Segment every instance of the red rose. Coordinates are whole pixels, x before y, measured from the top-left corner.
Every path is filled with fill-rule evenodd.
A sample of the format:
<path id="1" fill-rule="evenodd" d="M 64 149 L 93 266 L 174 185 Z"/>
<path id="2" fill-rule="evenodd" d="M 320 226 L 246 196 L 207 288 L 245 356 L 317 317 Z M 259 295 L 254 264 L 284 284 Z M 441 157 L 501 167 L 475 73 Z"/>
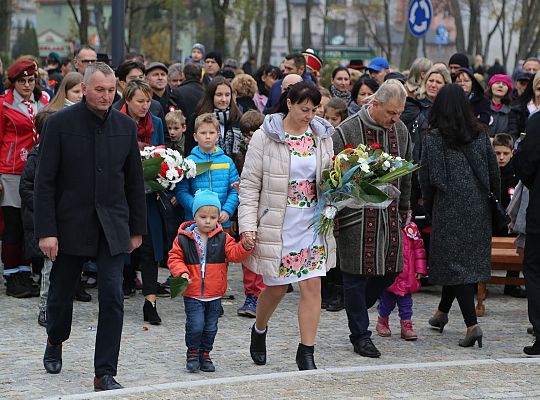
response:
<path id="1" fill-rule="evenodd" d="M 374 142 L 370 144 L 370 146 L 373 150 L 382 149 L 382 147 L 378 142 Z"/>
<path id="2" fill-rule="evenodd" d="M 332 161 L 335 161 L 336 157 L 336 155 L 335 155 L 332 157 Z"/>
<path id="3" fill-rule="evenodd" d="M 354 145 L 350 144 L 346 144 L 344 147 L 344 149 L 354 149 L 355 147 Z"/>
<path id="4" fill-rule="evenodd" d="M 162 177 L 166 177 L 166 174 L 169 169 L 169 167 L 167 163 L 163 162 L 160 167 L 160 171 L 159 173 Z"/>

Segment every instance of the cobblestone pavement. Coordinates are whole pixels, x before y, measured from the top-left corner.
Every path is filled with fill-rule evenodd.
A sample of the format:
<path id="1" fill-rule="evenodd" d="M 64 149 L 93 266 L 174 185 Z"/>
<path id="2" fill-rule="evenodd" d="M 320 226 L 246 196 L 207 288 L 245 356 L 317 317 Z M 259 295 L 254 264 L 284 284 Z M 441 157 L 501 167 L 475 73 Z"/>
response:
<path id="1" fill-rule="evenodd" d="M 46 337 L 45 329 L 37 324 L 38 299 L 16 299 L 5 296 L 4 290 L 0 290 L 1 329 L 0 366 L 0 399 L 36 399 L 41 398 L 84 399 L 103 397 L 129 399 L 225 399 L 248 398 L 301 399 L 434 398 L 457 399 L 486 398 L 540 398 L 540 359 L 524 357 L 521 347 L 531 343 L 532 337 L 525 332 L 528 324 L 525 300 L 503 296 L 501 286 L 490 286 L 485 315 L 480 321 L 484 334 L 484 348 L 461 348 L 456 343 L 464 336 L 465 328 L 456 302 L 450 316 L 450 321 L 442 335 L 428 327 L 427 321 L 437 306 L 440 292 L 438 287 L 427 287 L 414 296 L 415 326 L 419 339 L 415 342 L 406 342 L 399 338 L 399 320 L 396 311 L 391 316 L 392 338 L 374 337 L 374 342 L 384 355 L 378 359 L 363 358 L 354 353 L 348 339 L 346 312 L 322 312 L 315 357 L 319 370 L 298 372 L 294 359 L 298 340 L 296 308 L 299 296 L 298 289 L 287 295 L 270 322 L 268 337 L 268 362 L 266 366 L 254 366 L 249 355 L 249 333 L 253 320 L 236 316 L 236 310 L 243 302 L 240 267 L 233 265 L 230 269 L 230 292 L 236 299 L 224 301 L 225 316 L 219 321 L 219 330 L 212 356 L 217 372 L 190 374 L 185 371 L 184 319 L 183 302 L 179 299 L 158 298 L 158 310 L 164 322 L 161 326 L 149 326 L 142 321 L 143 296 L 139 294 L 125 301 L 125 317 L 118 380 L 127 388 L 121 391 L 93 393 L 93 350 L 97 317 L 97 291 L 89 290 L 94 297 L 91 303 L 75 302 L 72 336 L 64 345 L 62 373 L 50 376 L 43 369 L 42 358 Z M 377 310 L 372 308 L 370 314 L 373 328 Z M 168 275 L 166 269 L 160 269 L 161 281 Z"/>

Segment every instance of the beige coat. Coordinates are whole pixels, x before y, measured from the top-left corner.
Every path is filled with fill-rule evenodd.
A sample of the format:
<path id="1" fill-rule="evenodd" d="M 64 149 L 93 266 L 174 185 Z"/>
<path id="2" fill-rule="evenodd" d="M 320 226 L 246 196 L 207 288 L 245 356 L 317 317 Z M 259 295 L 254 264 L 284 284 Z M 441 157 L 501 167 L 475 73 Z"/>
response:
<path id="1" fill-rule="evenodd" d="M 282 229 L 286 208 L 288 192 L 290 160 L 290 156 L 283 128 L 283 114 L 266 115 L 264 123 L 254 134 L 249 145 L 241 178 L 239 195 L 240 203 L 238 210 L 240 233 L 250 231 L 257 231 L 256 247 L 244 264 L 255 273 L 271 277 L 278 277 L 282 253 Z M 319 187 L 323 170 L 331 168 L 333 153 L 333 145 L 331 137 L 334 129 L 324 120 L 316 116 L 310 125 L 314 134 L 317 150 L 316 156 L 317 162 L 317 175 L 316 179 L 318 195 L 321 195 Z M 336 262 L 336 245 L 333 233 L 329 233 L 325 239 L 325 245 L 327 252 L 327 270 L 334 267 Z M 305 229 L 312 229 L 306 225 Z"/>

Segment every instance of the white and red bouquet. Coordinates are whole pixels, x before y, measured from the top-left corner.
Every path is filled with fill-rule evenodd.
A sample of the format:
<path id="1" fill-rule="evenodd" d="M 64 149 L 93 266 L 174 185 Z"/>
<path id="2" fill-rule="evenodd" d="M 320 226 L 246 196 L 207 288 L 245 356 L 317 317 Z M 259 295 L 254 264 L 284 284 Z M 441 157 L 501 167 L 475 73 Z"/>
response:
<path id="1" fill-rule="evenodd" d="M 173 190 L 177 184 L 184 178 L 192 178 L 206 171 L 210 168 L 211 162 L 205 163 L 196 163 L 192 160 L 183 158 L 178 151 L 162 146 L 147 146 L 140 152 L 143 162 L 144 180 L 146 189 L 153 191 Z"/>

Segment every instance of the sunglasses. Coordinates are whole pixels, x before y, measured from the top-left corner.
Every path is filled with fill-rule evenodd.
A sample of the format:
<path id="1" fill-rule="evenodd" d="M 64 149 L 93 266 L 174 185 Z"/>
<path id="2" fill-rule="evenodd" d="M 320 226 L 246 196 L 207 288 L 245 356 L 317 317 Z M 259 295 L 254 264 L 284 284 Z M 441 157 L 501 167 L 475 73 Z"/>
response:
<path id="1" fill-rule="evenodd" d="M 31 85 L 35 83 L 35 78 L 26 78 L 28 79 L 23 78 L 19 78 L 18 80 L 17 78 L 17 83 L 21 84 L 22 85 L 27 85 L 25 84 Z"/>

